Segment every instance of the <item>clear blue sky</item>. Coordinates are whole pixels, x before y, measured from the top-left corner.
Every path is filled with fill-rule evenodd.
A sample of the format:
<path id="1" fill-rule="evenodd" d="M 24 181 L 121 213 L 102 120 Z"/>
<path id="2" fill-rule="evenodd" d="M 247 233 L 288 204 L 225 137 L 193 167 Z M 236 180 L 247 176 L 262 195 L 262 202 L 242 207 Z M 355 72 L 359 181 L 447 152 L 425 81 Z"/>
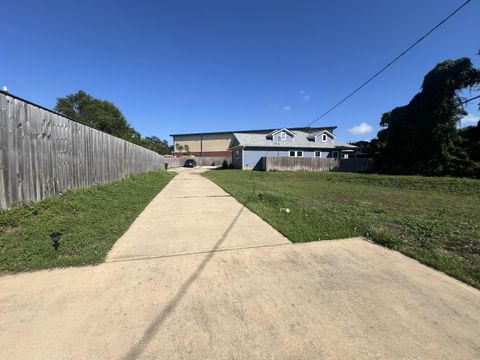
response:
<path id="1" fill-rule="evenodd" d="M 144 135 L 155 135 L 166 139 L 170 133 L 303 126 L 323 112 L 427 31 L 464 0 L 409 0 L 397 1 L 373 0 L 303 1 L 299 0 L 183 1 L 31 1 L 15 0 L 2 4 L 2 53 L 0 57 L 0 86 L 7 85 L 10 92 L 50 108 L 54 107 L 56 98 L 82 89 L 96 97 L 112 101 L 122 110 L 131 124 Z M 468 56 L 478 67 L 480 0 L 475 0 L 413 51 L 341 107 L 320 121 L 317 125 L 338 125 L 337 136 L 346 142 L 375 137 L 381 113 L 408 102 L 419 89 L 424 74 L 442 60 Z M 373 126 L 372 132 L 356 135 L 348 130 L 363 123 Z M 474 104 L 468 108 L 477 117 Z"/>

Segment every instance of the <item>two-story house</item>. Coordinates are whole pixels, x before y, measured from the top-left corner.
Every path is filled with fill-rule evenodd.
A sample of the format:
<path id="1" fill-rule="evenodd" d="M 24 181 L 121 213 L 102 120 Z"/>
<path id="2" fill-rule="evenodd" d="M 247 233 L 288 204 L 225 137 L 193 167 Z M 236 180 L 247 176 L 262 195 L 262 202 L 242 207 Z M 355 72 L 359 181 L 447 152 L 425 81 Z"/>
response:
<path id="1" fill-rule="evenodd" d="M 234 133 L 233 137 L 229 150 L 232 151 L 232 163 L 235 168 L 244 169 L 260 169 L 262 165 L 261 162 L 262 157 L 308 157 L 331 158 L 347 158 L 353 155 L 356 147 L 352 145 L 338 141 L 332 131 L 325 129 L 315 132 L 308 132 L 283 128 L 271 132 L 267 134 L 239 133 Z"/>

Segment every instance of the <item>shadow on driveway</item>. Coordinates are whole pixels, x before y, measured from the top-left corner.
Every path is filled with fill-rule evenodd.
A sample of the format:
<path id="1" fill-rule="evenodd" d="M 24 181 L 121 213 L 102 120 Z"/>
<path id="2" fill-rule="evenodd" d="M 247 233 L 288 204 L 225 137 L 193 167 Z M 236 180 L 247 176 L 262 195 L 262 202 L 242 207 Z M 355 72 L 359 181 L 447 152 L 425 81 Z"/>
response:
<path id="1" fill-rule="evenodd" d="M 212 249 L 206 256 L 189 278 L 184 282 L 174 297 L 152 321 L 140 340 L 137 344 L 133 346 L 124 358 L 127 359 L 137 359 L 142 353 L 145 348 L 146 348 L 161 326 L 171 313 L 173 313 L 175 309 L 187 293 L 191 286 L 201 273 L 219 248 L 235 225 L 241 214 L 244 208 L 242 207 L 233 220 L 227 229 Z"/>

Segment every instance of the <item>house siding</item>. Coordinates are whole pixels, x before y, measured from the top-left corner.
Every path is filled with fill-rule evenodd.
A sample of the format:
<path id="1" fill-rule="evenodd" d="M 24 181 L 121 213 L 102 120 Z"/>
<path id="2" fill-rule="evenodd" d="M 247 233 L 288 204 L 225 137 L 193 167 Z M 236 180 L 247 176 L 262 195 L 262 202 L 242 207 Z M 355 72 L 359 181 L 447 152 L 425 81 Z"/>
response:
<path id="1" fill-rule="evenodd" d="M 191 150 L 188 154 L 186 153 L 181 153 L 177 152 L 173 155 L 176 157 L 183 157 L 187 156 L 196 157 L 231 157 L 232 154 L 231 151 L 221 151 L 195 152 L 191 152 Z"/>
<path id="2" fill-rule="evenodd" d="M 229 146 L 233 138 L 233 134 L 229 133 L 222 133 L 218 134 L 213 134 L 179 135 L 174 136 L 174 156 L 180 156 L 185 155 L 186 151 L 185 150 L 180 152 L 177 148 L 177 145 L 188 146 L 189 152 L 198 156 L 222 156 L 227 156 Z"/>
<path id="3" fill-rule="evenodd" d="M 278 149 L 267 149 L 269 148 L 264 149 L 260 148 L 250 149 L 246 148 L 244 151 L 244 160 L 243 165 L 245 170 L 246 169 L 261 170 L 262 168 L 261 158 L 265 156 L 288 156 L 288 150 Z"/>

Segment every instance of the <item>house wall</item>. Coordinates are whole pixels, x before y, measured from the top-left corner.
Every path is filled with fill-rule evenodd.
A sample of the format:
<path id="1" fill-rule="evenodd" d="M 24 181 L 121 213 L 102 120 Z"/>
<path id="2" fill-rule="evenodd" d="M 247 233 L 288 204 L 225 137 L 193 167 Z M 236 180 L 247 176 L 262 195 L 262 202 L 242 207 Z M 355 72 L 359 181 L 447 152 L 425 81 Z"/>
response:
<path id="1" fill-rule="evenodd" d="M 244 149 L 244 159 L 243 163 L 244 169 L 252 170 L 262 170 L 262 164 L 261 159 L 265 156 L 288 156 L 288 150 L 278 149 L 261 149 L 257 148 L 255 149 Z"/>
<path id="2" fill-rule="evenodd" d="M 243 165 L 245 169 L 262 170 L 262 157 L 289 157 L 289 150 L 299 150 L 303 151 L 303 158 L 315 158 L 315 151 L 321 151 L 321 158 L 332 158 L 332 150 L 323 149 L 308 149 L 296 148 L 293 146 L 290 148 L 281 149 L 275 148 L 264 148 L 244 149 L 244 160 Z M 241 164 L 237 167 L 235 160 L 233 163 L 236 168 L 242 168 Z M 337 152 L 340 154 L 340 151 Z"/>
<path id="3" fill-rule="evenodd" d="M 232 133 L 225 133 L 221 134 L 188 135 L 174 136 L 174 154 L 179 157 L 181 154 L 177 149 L 177 144 L 184 146 L 188 145 L 191 154 L 197 156 L 201 156 L 203 151 L 203 156 L 229 156 L 230 152 L 228 151 L 233 135 Z"/>

